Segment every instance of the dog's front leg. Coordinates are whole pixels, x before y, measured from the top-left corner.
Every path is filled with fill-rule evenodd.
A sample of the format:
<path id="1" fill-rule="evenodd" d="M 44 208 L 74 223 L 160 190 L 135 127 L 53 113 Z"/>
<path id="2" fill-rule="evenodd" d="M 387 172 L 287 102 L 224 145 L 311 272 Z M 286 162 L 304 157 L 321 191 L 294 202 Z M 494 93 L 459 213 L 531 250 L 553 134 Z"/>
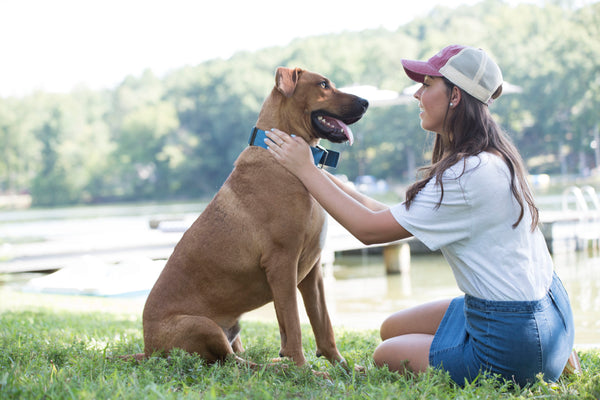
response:
<path id="1" fill-rule="evenodd" d="M 347 367 L 346 361 L 339 352 L 336 346 L 333 330 L 327 309 L 323 281 L 319 259 L 310 272 L 298 286 L 303 298 L 304 305 L 314 333 L 317 347 L 317 355 L 326 357 L 332 364 L 338 362 Z"/>
<path id="2" fill-rule="evenodd" d="M 306 359 L 303 353 L 301 337 L 301 328 L 297 303 L 296 288 L 296 284 L 297 278 L 294 270 L 292 274 L 286 272 L 285 268 L 281 268 L 281 265 L 277 265 L 276 268 L 265 267 L 266 271 L 267 279 L 271 288 L 275 309 L 280 331 L 281 339 L 280 357 L 291 357 L 297 366 L 302 366 L 306 363 Z"/>

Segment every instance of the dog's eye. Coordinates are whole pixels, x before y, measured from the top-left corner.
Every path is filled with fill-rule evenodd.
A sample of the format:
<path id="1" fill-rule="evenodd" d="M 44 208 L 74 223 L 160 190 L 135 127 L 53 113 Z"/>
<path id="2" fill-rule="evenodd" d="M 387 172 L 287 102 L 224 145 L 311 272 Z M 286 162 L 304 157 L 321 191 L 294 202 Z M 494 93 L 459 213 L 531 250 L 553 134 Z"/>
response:
<path id="1" fill-rule="evenodd" d="M 320 81 L 320 86 L 324 89 L 329 89 L 330 87 L 328 82 L 326 81 L 322 81 L 321 83 Z"/>

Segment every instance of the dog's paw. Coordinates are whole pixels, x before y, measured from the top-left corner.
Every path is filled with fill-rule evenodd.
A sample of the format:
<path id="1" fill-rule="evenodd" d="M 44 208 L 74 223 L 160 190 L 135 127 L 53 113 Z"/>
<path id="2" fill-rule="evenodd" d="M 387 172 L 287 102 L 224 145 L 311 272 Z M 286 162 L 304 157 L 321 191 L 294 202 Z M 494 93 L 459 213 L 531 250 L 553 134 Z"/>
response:
<path id="1" fill-rule="evenodd" d="M 312 372 L 314 376 L 322 378 L 329 381 L 333 381 L 332 380 L 330 376 L 327 372 L 322 371 L 318 371 L 312 370 Z"/>
<path id="2" fill-rule="evenodd" d="M 363 366 L 354 364 L 354 369 L 355 373 L 363 375 L 366 374 L 366 368 Z"/>
<path id="3" fill-rule="evenodd" d="M 333 364 L 337 367 L 341 367 L 341 368 L 346 374 L 350 375 L 354 373 L 355 374 L 365 375 L 366 373 L 366 368 L 363 366 L 355 364 L 350 364 L 344 359 L 343 359 L 335 364 Z"/>
<path id="4" fill-rule="evenodd" d="M 276 362 L 269 363 L 264 366 L 267 368 L 273 371 L 278 374 L 282 373 L 288 370 L 289 366 L 288 364 L 276 361 Z"/>
<path id="5" fill-rule="evenodd" d="M 234 354 L 235 355 L 231 355 L 231 356 L 236 363 L 240 366 L 249 368 L 253 370 L 257 370 L 260 366 L 260 365 L 242 358 Z"/>

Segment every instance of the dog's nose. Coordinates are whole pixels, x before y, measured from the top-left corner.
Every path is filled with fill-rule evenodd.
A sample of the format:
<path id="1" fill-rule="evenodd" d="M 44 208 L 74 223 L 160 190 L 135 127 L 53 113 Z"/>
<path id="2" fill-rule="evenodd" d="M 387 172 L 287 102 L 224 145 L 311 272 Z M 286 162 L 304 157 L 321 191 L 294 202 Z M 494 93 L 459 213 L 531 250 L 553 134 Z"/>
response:
<path id="1" fill-rule="evenodd" d="M 369 105 L 369 103 L 366 99 L 362 98 L 358 98 L 358 102 L 361 107 L 362 107 L 364 113 L 366 111 Z"/>

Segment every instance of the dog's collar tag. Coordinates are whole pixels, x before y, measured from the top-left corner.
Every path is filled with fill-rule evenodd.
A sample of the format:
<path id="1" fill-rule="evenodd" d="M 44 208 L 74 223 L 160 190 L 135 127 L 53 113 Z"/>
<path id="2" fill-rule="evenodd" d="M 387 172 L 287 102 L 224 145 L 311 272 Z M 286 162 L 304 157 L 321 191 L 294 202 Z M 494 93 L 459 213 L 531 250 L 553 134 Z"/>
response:
<path id="1" fill-rule="evenodd" d="M 334 168 L 336 167 L 339 159 L 339 152 L 326 149 L 319 145 L 315 147 L 311 147 L 311 151 L 313 156 L 314 164 L 319 167 L 328 166 Z M 267 145 L 264 141 L 267 137 L 265 131 L 254 127 L 252 130 L 248 143 L 249 145 L 261 147 L 266 149 Z"/>

